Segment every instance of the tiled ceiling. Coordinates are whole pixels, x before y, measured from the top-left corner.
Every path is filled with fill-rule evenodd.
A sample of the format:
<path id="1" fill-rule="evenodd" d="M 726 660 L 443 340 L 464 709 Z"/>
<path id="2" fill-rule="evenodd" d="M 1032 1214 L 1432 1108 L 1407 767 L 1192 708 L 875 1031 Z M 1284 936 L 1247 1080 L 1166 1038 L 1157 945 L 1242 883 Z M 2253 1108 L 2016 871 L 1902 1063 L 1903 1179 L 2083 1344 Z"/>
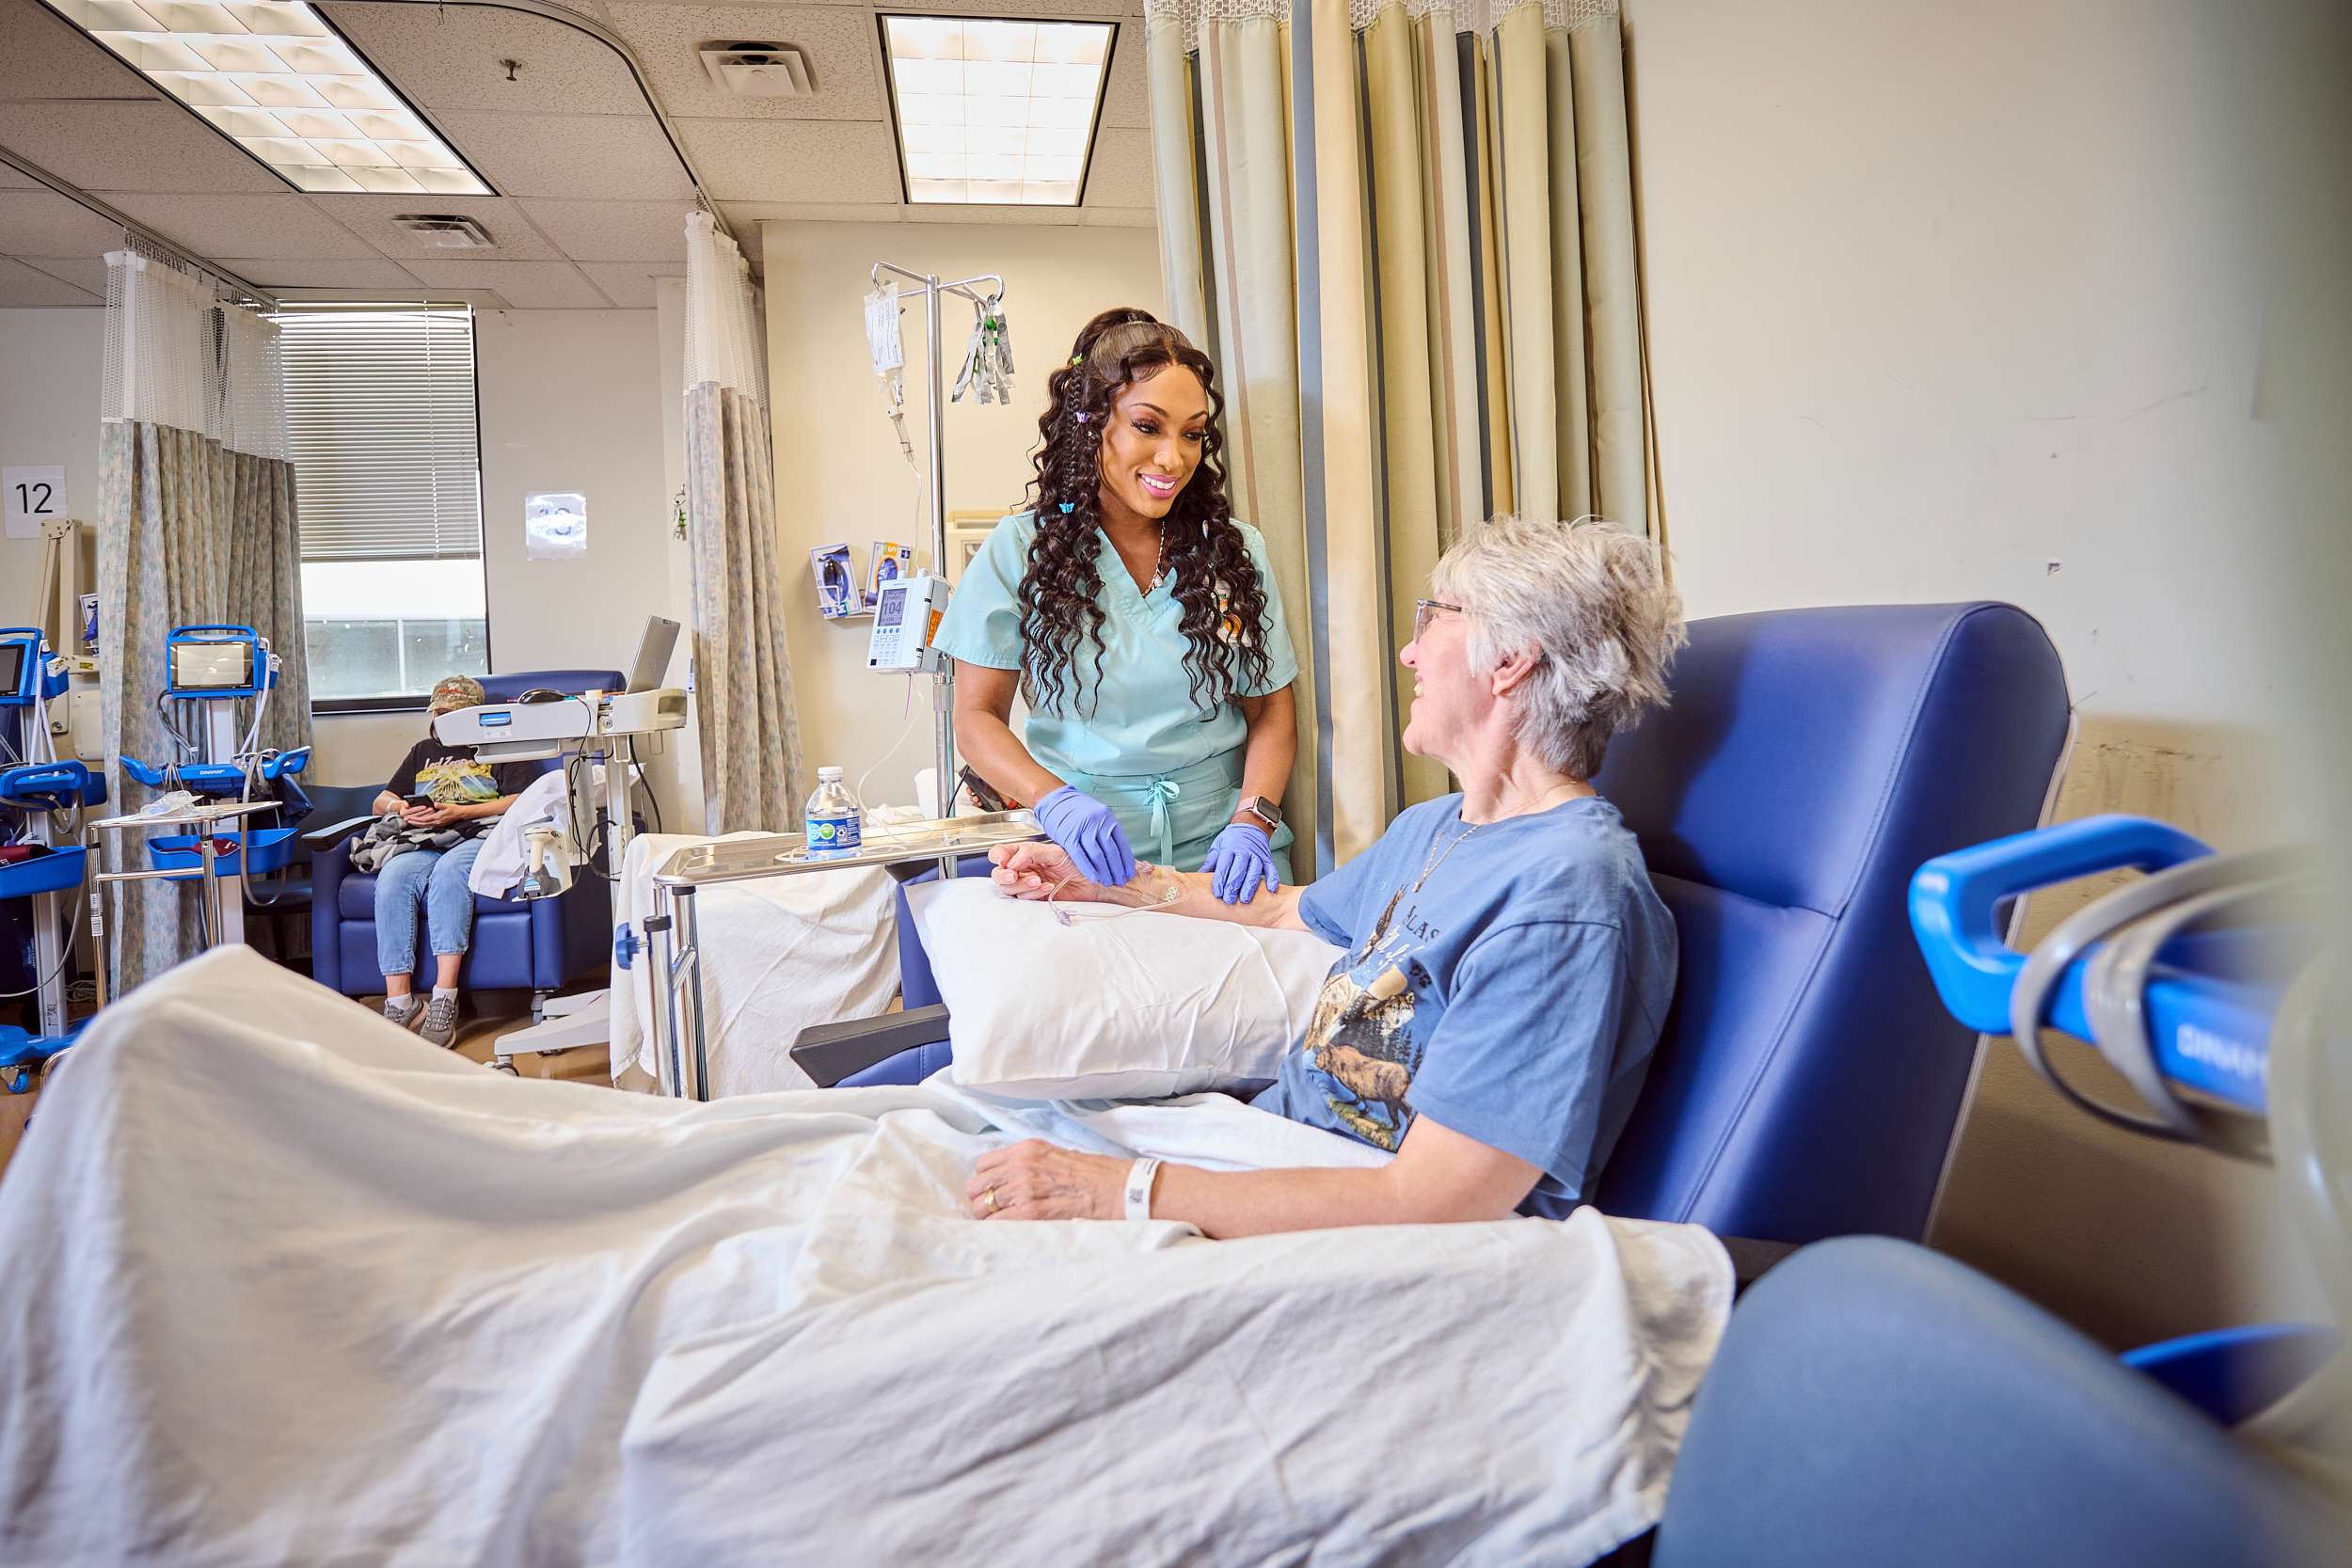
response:
<path id="1" fill-rule="evenodd" d="M 322 3 L 321 9 L 496 188 L 496 197 L 300 195 L 35 0 L 0 0 L 0 144 L 187 249 L 271 290 L 360 297 L 422 293 L 521 309 L 649 308 L 658 277 L 683 274 L 683 219 L 693 208 L 691 182 L 624 61 L 596 39 L 554 19 L 511 10 L 411 3 Z M 1149 227 L 1153 221 L 1140 0 L 930 0 L 917 4 L 640 3 L 636 0 L 554 0 L 621 37 L 636 55 L 713 200 L 746 242 L 760 220 L 1027 223 Z M 875 10 L 1105 19 L 1121 22 L 1085 207 L 1078 209 L 913 208 L 901 203 Z M 0 164 L 0 306 L 103 304 L 103 251 L 119 245 L 119 231 L 85 208 Z M 694 51 L 716 40 L 777 42 L 805 51 L 816 90 L 801 100 L 745 100 L 713 88 Z M 473 216 L 496 241 L 488 251 L 437 251 L 392 221 L 420 210 Z"/>

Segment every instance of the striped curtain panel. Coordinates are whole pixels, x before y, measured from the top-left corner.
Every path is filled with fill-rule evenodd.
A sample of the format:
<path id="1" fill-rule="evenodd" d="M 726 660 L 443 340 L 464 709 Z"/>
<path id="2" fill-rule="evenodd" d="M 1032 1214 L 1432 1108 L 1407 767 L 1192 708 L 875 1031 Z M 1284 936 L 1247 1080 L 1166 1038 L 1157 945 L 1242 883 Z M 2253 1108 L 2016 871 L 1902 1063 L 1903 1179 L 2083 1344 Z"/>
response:
<path id="1" fill-rule="evenodd" d="M 97 535 L 102 726 L 111 810 L 135 811 L 151 797 L 119 768 L 125 754 L 160 767 L 179 759 L 155 701 L 166 681 L 165 639 L 179 625 L 248 624 L 268 639 L 281 664 L 257 746 L 287 751 L 311 741 L 294 474 L 287 451 L 278 326 L 238 305 L 216 299 L 212 282 L 129 245 L 109 254 Z M 202 950 L 199 893 L 192 882 L 144 880 L 115 884 L 106 921 L 110 990 L 126 990 Z M 109 872 L 149 868 L 144 834 L 100 834 L 101 856 Z"/>
<path id="2" fill-rule="evenodd" d="M 1300 647 L 1300 763 L 1285 805 L 1316 868 L 1327 869 L 1369 846 L 1401 807 L 1451 787 L 1440 767 L 1402 753 L 1397 655 L 1435 560 L 1466 523 L 1502 512 L 1566 517 L 1599 512 L 1629 527 L 1654 530 L 1645 426 L 1645 379 L 1620 25 L 1616 0 L 1150 0 L 1145 30 L 1166 293 L 1180 326 L 1215 355 L 1226 392 L 1235 508 L 1263 531 Z"/>

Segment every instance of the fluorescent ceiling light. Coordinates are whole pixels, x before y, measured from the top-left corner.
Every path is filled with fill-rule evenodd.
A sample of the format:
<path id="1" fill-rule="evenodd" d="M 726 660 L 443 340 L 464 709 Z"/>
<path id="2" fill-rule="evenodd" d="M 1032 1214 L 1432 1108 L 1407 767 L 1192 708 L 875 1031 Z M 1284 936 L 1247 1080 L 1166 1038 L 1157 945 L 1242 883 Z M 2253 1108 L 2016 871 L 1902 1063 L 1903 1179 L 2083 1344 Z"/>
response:
<path id="1" fill-rule="evenodd" d="M 1078 205 L 1091 152 L 1116 24 L 883 15 L 881 19 L 908 198 L 914 203 Z"/>
<path id="2" fill-rule="evenodd" d="M 489 195 L 490 188 L 305 0 L 46 0 L 46 4 L 294 186 L 304 191 Z"/>

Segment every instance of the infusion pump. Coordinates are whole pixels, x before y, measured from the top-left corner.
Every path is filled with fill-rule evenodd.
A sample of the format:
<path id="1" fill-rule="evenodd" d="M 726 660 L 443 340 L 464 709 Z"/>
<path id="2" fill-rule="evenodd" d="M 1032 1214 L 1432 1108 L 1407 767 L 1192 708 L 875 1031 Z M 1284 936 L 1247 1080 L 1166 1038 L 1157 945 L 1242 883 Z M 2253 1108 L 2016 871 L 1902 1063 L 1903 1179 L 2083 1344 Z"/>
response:
<path id="1" fill-rule="evenodd" d="M 879 592 L 867 656 L 868 671 L 934 673 L 943 667 L 945 657 L 930 645 L 946 611 L 949 591 L 945 579 L 928 574 L 883 583 Z"/>

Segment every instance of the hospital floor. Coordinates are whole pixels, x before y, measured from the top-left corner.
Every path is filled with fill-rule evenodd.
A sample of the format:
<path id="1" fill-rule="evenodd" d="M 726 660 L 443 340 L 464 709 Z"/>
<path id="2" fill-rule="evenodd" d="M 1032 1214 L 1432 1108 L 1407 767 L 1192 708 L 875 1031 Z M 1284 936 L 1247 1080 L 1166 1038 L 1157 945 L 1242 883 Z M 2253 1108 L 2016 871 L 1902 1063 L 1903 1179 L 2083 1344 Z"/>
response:
<path id="1" fill-rule="evenodd" d="M 514 1065 L 521 1076 L 567 1080 L 602 1085 L 609 1084 L 609 1054 L 606 1046 L 596 1045 L 559 1053 L 547 1058 L 528 1052 L 515 1058 Z M 506 1011 L 478 1016 L 469 1013 L 461 1022 L 455 1051 L 486 1068 L 499 1036 L 529 1024 L 528 1017 Z M 21 1095 L 0 1094 L 0 1172 L 4 1172 L 24 1136 L 28 1118 L 38 1113 L 39 1091 Z M 644 1090 L 651 1088 L 633 1069 L 618 1086 Z M 380 997 L 353 1003 L 380 1010 Z"/>

